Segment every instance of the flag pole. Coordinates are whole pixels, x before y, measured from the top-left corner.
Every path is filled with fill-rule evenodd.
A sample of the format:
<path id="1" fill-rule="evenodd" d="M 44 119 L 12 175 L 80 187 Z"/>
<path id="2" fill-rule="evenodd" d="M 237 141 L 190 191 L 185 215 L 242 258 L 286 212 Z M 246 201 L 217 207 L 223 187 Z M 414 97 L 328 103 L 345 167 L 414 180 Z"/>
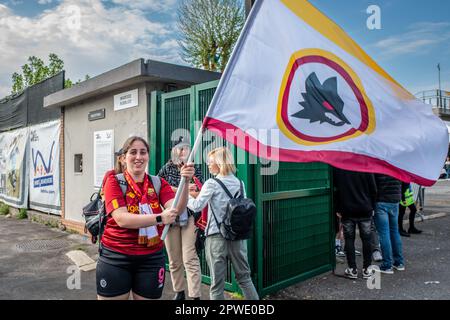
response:
<path id="1" fill-rule="evenodd" d="M 188 158 L 187 163 L 189 163 L 193 162 L 193 159 L 199 147 L 202 140 L 202 136 L 204 129 L 204 124 L 202 124 L 198 133 L 192 149 Z M 178 204 L 179 200 L 181 196 L 181 193 L 186 183 L 186 178 L 182 177 L 179 185 L 173 202 L 171 208 L 175 208 Z M 166 237 L 170 227 L 170 225 L 165 225 L 161 238 L 164 241 Z"/>
<path id="2" fill-rule="evenodd" d="M 252 19 L 256 14 L 257 10 L 260 7 L 262 0 L 258 1 L 254 0 L 247 1 L 248 5 L 247 7 L 249 11 L 247 17 L 244 27 L 236 43 L 236 45 L 233 51 L 225 69 L 222 75 L 227 75 L 227 70 L 231 67 L 232 63 L 235 59 L 236 51 L 239 51 L 246 33 L 246 31 L 250 24 Z M 207 126 L 208 116 L 211 111 L 211 107 L 215 102 L 218 98 L 218 94 L 214 94 L 214 95 L 207 111 L 203 122 L 199 132 L 196 138 L 194 145 L 187 161 L 188 163 L 193 161 L 193 158 L 199 147 L 201 141 L 201 137 L 203 132 Z M 172 204 L 172 208 L 177 206 L 179 199 L 181 195 L 180 191 L 184 186 L 186 182 L 186 178 L 182 178 L 179 186 L 176 193 L 174 200 Z M 217 87 L 216 92 L 217 93 L 220 89 L 224 82 L 228 81 L 227 77 L 222 76 Z M 164 241 L 167 235 L 170 225 L 165 225 L 161 238 Z"/>

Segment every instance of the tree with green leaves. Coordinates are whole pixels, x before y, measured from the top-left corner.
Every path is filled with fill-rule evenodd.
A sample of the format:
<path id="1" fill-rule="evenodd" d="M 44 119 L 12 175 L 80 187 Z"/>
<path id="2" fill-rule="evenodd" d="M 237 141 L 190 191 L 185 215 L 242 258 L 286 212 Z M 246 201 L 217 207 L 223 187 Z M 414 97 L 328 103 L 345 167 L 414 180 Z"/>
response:
<path id="1" fill-rule="evenodd" d="M 182 0 L 178 12 L 178 28 L 181 35 L 178 41 L 181 48 L 181 55 L 182 59 L 196 67 L 212 71 L 219 71 L 223 72 L 236 42 L 245 22 L 245 15 L 242 0 Z"/>
<path id="2" fill-rule="evenodd" d="M 49 63 L 50 64 L 46 65 L 43 60 L 35 56 L 30 56 L 28 59 L 28 63 L 22 66 L 22 74 L 15 72 L 13 73 L 12 78 L 13 85 L 12 86 L 12 94 L 20 93 L 28 87 L 41 82 L 61 72 L 64 68 L 64 61 L 52 52 L 49 56 Z M 65 88 L 71 87 L 74 83 L 69 79 L 65 79 Z M 85 80 L 89 79 L 89 75 L 86 75 Z M 82 82 L 79 79 L 77 83 Z"/>

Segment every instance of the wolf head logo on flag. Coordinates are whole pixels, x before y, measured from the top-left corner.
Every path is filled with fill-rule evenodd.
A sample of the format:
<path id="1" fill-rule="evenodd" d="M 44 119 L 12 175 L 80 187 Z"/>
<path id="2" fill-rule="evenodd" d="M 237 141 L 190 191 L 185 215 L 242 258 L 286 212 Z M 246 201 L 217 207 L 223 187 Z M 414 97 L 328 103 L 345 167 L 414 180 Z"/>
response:
<path id="1" fill-rule="evenodd" d="M 323 84 L 320 83 L 315 71 L 306 78 L 306 92 L 302 94 L 304 101 L 299 103 L 304 109 L 292 115 L 293 117 L 307 119 L 311 122 L 320 121 L 320 123 L 326 122 L 334 126 L 341 126 L 345 124 L 351 124 L 345 116 L 343 112 L 344 104 L 337 91 L 337 77 L 328 78 Z M 330 116 L 334 116 L 331 119 Z"/>
<path id="2" fill-rule="evenodd" d="M 323 144 L 349 139 L 364 133 L 369 134 L 373 131 L 375 124 L 374 110 L 371 102 L 367 96 L 359 78 L 353 70 L 339 58 L 330 52 L 322 50 L 309 49 L 297 52 L 293 54 L 288 64 L 281 87 L 278 108 L 278 125 L 283 133 L 297 143 L 308 145 Z M 319 75 L 324 81 L 319 80 Z"/>
<path id="3" fill-rule="evenodd" d="M 438 178 L 448 150 L 449 139 L 446 126 L 432 111 L 431 107 L 416 99 L 375 62 L 367 53 L 336 24 L 305 0 L 258 0 L 253 7 L 216 91 L 203 123 L 203 128 L 211 130 L 237 146 L 259 157 L 277 161 L 294 162 L 323 162 L 342 169 L 364 172 L 383 173 L 407 182 L 414 182 L 426 186 L 433 185 Z M 258 135 L 268 131 L 277 133 L 277 138 Z"/>

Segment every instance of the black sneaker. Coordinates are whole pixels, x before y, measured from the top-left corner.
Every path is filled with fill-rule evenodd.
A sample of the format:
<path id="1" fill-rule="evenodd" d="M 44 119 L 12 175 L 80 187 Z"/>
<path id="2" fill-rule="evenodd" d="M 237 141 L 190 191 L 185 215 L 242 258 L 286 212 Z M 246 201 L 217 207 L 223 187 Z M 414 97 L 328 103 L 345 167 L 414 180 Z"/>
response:
<path id="1" fill-rule="evenodd" d="M 179 292 L 177 292 L 174 297 L 173 300 L 185 300 L 185 292 L 183 291 Z"/>
<path id="2" fill-rule="evenodd" d="M 397 270 L 398 271 L 405 271 L 405 266 L 402 264 L 398 264 L 400 265 L 393 265 L 393 269 Z"/>
<path id="3" fill-rule="evenodd" d="M 400 237 L 401 236 L 406 237 L 410 237 L 410 234 L 403 230 L 399 230 Z"/>
<path id="4" fill-rule="evenodd" d="M 345 276 L 350 279 L 357 279 L 358 277 L 358 273 L 357 269 L 350 268 L 346 268 L 344 272 Z"/>
<path id="5" fill-rule="evenodd" d="M 416 229 L 414 226 L 413 228 L 409 228 L 408 233 L 411 234 L 418 234 L 422 233 L 422 230 Z"/>

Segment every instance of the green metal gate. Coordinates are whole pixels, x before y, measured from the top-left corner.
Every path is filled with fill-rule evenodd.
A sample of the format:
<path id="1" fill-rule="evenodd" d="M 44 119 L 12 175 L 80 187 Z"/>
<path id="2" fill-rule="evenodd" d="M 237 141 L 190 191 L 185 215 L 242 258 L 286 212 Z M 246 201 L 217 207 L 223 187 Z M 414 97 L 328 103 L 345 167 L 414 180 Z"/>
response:
<path id="1" fill-rule="evenodd" d="M 333 269 L 334 260 L 334 232 L 332 215 L 331 172 L 329 166 L 319 163 L 278 163 L 279 169 L 276 175 L 260 175 L 264 166 L 251 155 L 231 145 L 213 133 L 208 131 L 203 137 L 202 148 L 196 155 L 196 163 L 200 163 L 205 180 L 209 178 L 207 166 L 204 161 L 199 161 L 213 148 L 224 145 L 229 146 L 235 157 L 238 172 L 237 176 L 245 182 L 248 196 L 255 200 L 258 209 L 253 238 L 248 241 L 248 253 L 254 282 L 260 295 L 264 296 L 295 283 Z M 151 149 L 149 171 L 155 175 L 169 158 L 171 142 L 177 139 L 177 134 L 172 135 L 173 130 L 180 129 L 189 130 L 192 144 L 217 86 L 218 81 L 213 81 L 170 93 L 152 92 L 149 105 L 149 138 Z M 229 263 L 226 279 L 226 291 L 240 291 Z M 202 278 L 205 283 L 210 283 L 209 270 L 203 253 L 201 257 Z"/>
<path id="2" fill-rule="evenodd" d="M 150 124 L 152 128 L 149 128 L 151 149 L 149 170 L 151 174 L 156 174 L 163 165 L 167 162 L 170 157 L 170 150 L 173 142 L 177 141 L 179 135 L 186 136 L 183 131 L 189 132 L 192 143 L 201 124 L 199 123 L 205 114 L 217 86 L 217 81 L 214 82 L 202 85 L 194 86 L 190 88 L 168 93 L 152 92 L 151 96 Z M 205 180 L 209 178 L 207 166 L 204 162 L 199 161 L 203 152 L 207 152 L 217 146 L 227 144 L 220 138 L 209 132 L 205 137 L 201 151 L 199 151 L 196 157 L 196 163 L 201 163 L 201 167 Z M 229 291 L 238 291 L 239 289 L 234 279 L 234 275 L 230 262 L 228 265 L 226 279 L 225 289 Z M 203 251 L 200 258 L 202 273 L 202 281 L 208 284 L 211 284 L 210 274 Z M 210 139 L 214 140 L 212 145 Z"/>
<path id="3" fill-rule="evenodd" d="M 272 176 L 255 174 L 256 180 L 255 186 L 258 211 L 257 226 L 255 234 L 257 249 L 258 290 L 262 296 L 272 293 L 293 284 L 332 269 L 335 261 L 334 254 L 334 231 L 332 215 L 331 178 L 331 171 L 328 165 L 317 163 L 279 163 L 278 174 Z M 257 171 L 262 167 L 258 166 Z"/>

